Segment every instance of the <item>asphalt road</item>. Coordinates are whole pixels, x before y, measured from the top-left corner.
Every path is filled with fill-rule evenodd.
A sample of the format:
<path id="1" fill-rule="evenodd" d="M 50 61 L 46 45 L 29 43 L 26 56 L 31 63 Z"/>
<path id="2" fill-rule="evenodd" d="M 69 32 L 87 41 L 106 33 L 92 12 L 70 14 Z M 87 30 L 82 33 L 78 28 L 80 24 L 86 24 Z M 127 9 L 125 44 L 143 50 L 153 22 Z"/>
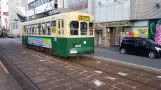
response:
<path id="1" fill-rule="evenodd" d="M 95 50 L 94 56 L 97 56 L 106 58 L 120 61 L 134 64 L 145 66 L 154 68 L 159 69 L 161 69 L 161 58 L 159 59 L 151 59 L 145 56 L 142 56 L 130 54 L 120 54 L 119 49 L 118 47 L 108 48 L 100 48 L 96 47 Z"/>

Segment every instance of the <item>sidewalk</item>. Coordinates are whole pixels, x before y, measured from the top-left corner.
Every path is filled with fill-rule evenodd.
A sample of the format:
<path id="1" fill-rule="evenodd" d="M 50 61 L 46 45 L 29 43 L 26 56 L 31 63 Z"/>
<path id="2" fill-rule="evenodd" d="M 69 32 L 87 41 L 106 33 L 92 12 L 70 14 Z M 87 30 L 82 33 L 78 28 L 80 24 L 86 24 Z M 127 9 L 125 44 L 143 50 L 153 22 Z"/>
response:
<path id="1" fill-rule="evenodd" d="M 1 64 L 0 66 L 0 90 L 22 90 L 22 89 L 17 82 L 10 73 L 6 70 L 5 71 L 5 66 L 4 68 Z M 0 62 L 1 63 L 1 60 Z M 3 68 L 2 69 L 2 67 L 3 67 Z"/>
<path id="2" fill-rule="evenodd" d="M 96 50 L 108 51 L 117 52 L 121 52 L 119 50 L 119 46 L 116 46 L 112 47 L 95 47 Z"/>

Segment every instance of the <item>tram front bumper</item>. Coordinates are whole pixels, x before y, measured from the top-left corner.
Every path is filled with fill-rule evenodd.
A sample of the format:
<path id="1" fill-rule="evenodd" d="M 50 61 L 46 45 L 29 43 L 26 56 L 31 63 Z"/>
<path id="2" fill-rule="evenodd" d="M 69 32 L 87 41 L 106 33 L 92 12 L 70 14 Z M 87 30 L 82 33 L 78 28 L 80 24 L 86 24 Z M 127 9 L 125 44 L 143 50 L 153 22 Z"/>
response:
<path id="1" fill-rule="evenodd" d="M 94 53 L 94 48 L 92 47 L 85 47 L 81 48 L 73 48 L 70 50 L 70 54 L 83 54 Z"/>

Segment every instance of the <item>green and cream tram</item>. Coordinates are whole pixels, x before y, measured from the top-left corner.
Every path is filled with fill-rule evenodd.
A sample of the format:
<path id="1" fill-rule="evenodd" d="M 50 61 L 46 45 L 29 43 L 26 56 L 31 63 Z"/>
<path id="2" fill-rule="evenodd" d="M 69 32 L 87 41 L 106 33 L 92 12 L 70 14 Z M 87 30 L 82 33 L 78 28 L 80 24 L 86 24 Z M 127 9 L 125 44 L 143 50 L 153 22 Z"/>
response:
<path id="1" fill-rule="evenodd" d="M 48 52 L 52 52 L 52 50 L 54 54 L 59 56 L 66 57 L 75 55 L 80 54 L 86 54 L 93 53 L 94 51 L 94 18 L 91 14 L 83 12 L 73 11 L 71 12 L 67 12 L 54 15 L 38 19 L 30 21 L 24 22 L 22 25 L 23 29 L 22 36 L 22 44 L 25 46 L 34 47 L 32 48 L 38 49 L 42 49 Z"/>

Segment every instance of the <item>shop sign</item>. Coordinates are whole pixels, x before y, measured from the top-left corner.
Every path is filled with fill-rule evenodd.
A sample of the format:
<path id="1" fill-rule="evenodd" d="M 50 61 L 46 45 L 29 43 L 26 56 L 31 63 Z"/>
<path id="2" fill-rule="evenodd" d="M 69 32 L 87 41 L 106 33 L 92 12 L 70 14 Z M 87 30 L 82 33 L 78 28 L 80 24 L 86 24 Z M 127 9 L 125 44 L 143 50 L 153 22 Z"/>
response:
<path id="1" fill-rule="evenodd" d="M 52 48 L 51 41 L 51 39 L 49 38 L 42 38 L 32 37 L 28 37 L 28 44 L 29 44 L 42 47 L 48 48 Z"/>
<path id="2" fill-rule="evenodd" d="M 106 27 L 115 26 L 129 26 L 129 21 L 124 21 L 122 22 L 108 22 L 106 25 Z"/>
<path id="3" fill-rule="evenodd" d="M 156 25 L 156 43 L 160 45 L 161 45 L 161 25 Z"/>
<path id="4" fill-rule="evenodd" d="M 79 15 L 78 18 L 78 20 L 89 21 L 90 21 L 90 17 L 88 16 L 83 16 Z"/>

